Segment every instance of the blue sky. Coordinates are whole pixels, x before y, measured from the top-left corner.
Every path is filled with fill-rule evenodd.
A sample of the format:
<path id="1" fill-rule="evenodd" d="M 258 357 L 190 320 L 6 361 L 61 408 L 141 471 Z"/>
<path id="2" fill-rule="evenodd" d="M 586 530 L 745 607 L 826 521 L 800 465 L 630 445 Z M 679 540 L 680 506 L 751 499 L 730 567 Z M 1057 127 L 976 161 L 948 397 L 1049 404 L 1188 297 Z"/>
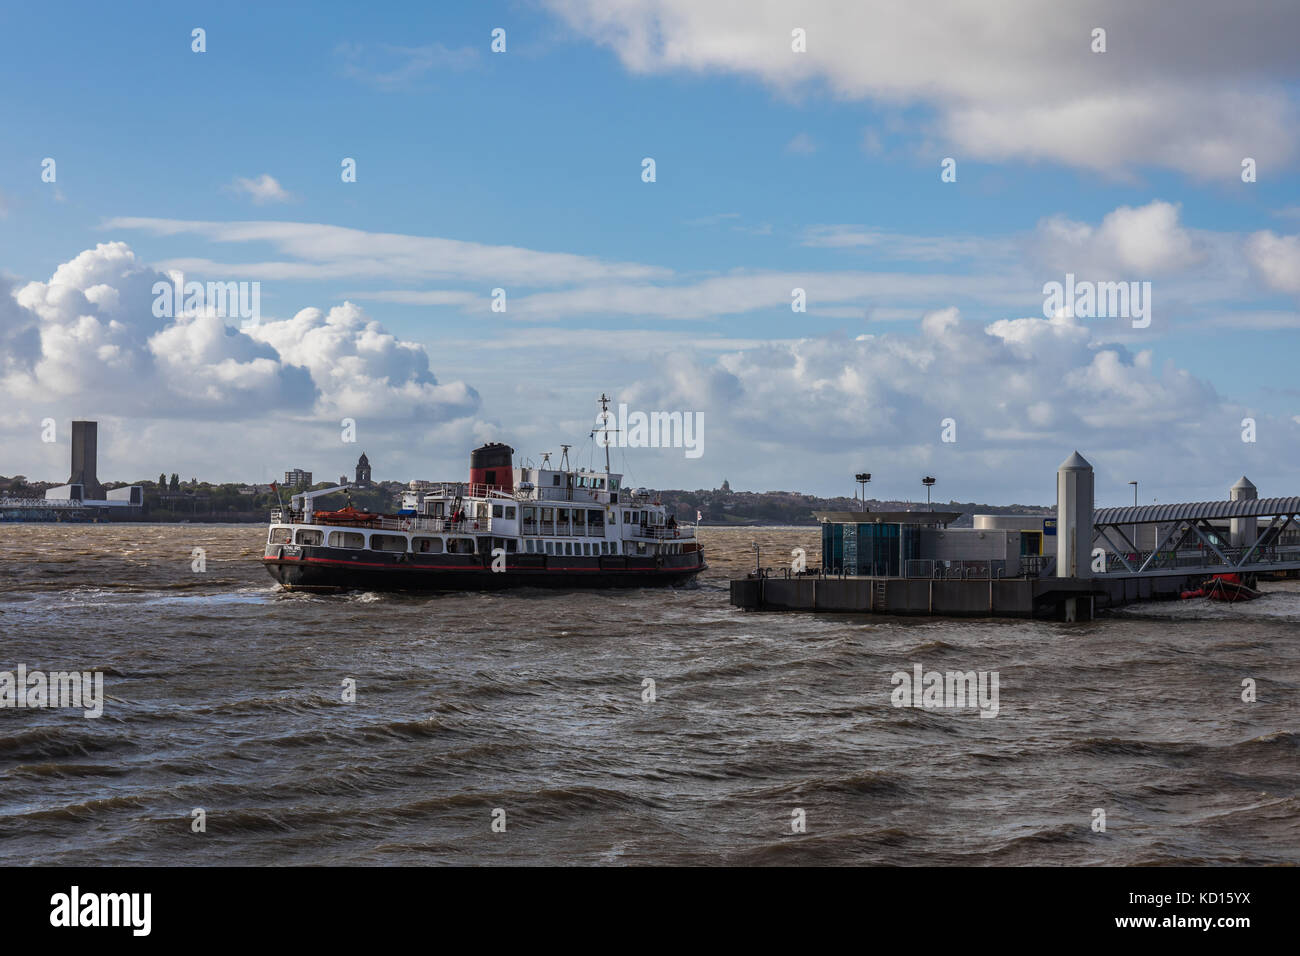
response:
<path id="1" fill-rule="evenodd" d="M 100 417 L 107 434 L 101 478 L 133 479 L 172 469 L 218 479 L 264 479 L 293 465 L 338 475 L 360 451 L 337 445 L 338 419 L 351 413 L 380 478 L 455 478 L 478 440 L 508 440 L 525 455 L 584 440 L 601 390 L 641 408 L 702 411 L 709 445 L 698 461 L 668 449 L 629 452 L 641 484 L 844 492 L 861 466 L 880 476 L 879 494 L 909 494 L 923 470 L 939 471 L 956 498 L 1051 501 L 1051 469 L 1077 446 L 1099 466 L 1099 499 L 1123 501 L 1128 476 L 1146 479 L 1168 499 L 1217 496 L 1244 471 L 1267 493 L 1294 493 L 1300 395 L 1291 378 L 1300 319 L 1300 203 L 1296 147 L 1297 65 L 1285 42 L 1300 20 L 1280 2 L 1225 25 L 1210 5 L 947 4 L 925 23 L 899 5 L 556 0 L 515 4 L 71 5 L 62 16 L 15 4 L 0 11 L 0 74 L 7 84 L 0 149 L 0 273 L 9 289 L 3 393 L 11 406 L 0 473 L 62 478 L 67 450 L 38 442 L 42 418 Z M 261 282 L 261 331 L 218 334 L 182 317 L 170 331 L 125 289 L 179 266 L 191 280 Z M 1042 285 L 1065 275 L 1153 283 L 1153 324 L 1139 331 L 1122 319 L 1077 319 L 1078 333 L 1044 317 Z M 1243 416 L 1259 421 L 1256 443 L 1239 440 Z M 1090 51 L 1090 30 L 1107 27 L 1107 52 Z M 944 417 L 960 423 L 955 444 L 938 439 Z M 806 288 L 808 312 L 790 311 L 793 286 Z M 1258 181 L 1242 183 L 1239 161 L 1257 159 Z M 940 182 L 942 158 L 956 158 L 957 182 Z M 342 158 L 356 158 L 357 182 L 340 181 Z M 496 287 L 508 292 L 505 314 L 488 310 Z M 57 182 L 41 182 L 43 158 L 56 159 Z M 191 51 L 192 28 L 206 30 L 206 53 Z M 806 29 L 807 52 L 791 50 L 793 28 Z M 656 182 L 642 182 L 642 158 L 656 160 Z M 506 29 L 506 52 L 489 50 L 496 27 Z"/>

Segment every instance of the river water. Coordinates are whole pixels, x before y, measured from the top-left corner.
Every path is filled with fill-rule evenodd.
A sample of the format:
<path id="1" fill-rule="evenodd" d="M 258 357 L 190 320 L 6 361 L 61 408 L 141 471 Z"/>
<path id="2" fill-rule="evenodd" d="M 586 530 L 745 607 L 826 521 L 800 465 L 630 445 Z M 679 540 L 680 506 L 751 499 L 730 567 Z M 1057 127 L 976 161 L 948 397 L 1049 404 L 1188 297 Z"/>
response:
<path id="1" fill-rule="evenodd" d="M 727 579 L 753 566 L 756 541 L 767 565 L 796 546 L 818 555 L 815 529 L 700 529 L 711 567 L 694 588 L 562 593 L 535 591 L 434 596 L 284 594 L 259 565 L 263 527 L 184 525 L 0 525 L 0 669 L 103 671 L 106 702 L 97 720 L 70 709 L 0 709 L 0 864 L 603 864 L 1244 864 L 1300 862 L 1300 583 L 1265 583 L 1265 598 L 1240 607 L 1194 602 L 1140 606 L 1087 624 L 755 613 L 728 606 Z M 997 673 L 997 716 L 973 708 L 895 708 L 891 675 L 922 670 Z M 206 570 L 193 571 L 193 548 L 205 549 Z M 1254 681 L 1256 701 L 1243 701 L 1243 681 Z"/>

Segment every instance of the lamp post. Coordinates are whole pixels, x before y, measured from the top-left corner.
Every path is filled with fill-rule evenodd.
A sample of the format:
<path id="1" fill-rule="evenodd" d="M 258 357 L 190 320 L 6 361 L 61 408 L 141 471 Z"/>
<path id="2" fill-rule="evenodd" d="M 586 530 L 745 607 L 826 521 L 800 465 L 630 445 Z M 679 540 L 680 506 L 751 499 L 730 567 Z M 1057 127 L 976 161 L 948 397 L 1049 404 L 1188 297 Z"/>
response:
<path id="1" fill-rule="evenodd" d="M 1138 507 L 1138 481 L 1135 480 L 1127 482 L 1134 487 L 1134 507 Z"/>
<path id="2" fill-rule="evenodd" d="M 922 479 L 922 484 L 926 487 L 927 495 L 927 507 L 929 511 L 933 511 L 931 504 L 931 488 L 936 482 L 936 478 L 929 476 L 927 476 Z"/>
<path id="3" fill-rule="evenodd" d="M 872 477 L 870 473 L 864 473 L 855 474 L 855 480 L 860 486 L 861 490 L 862 510 L 866 512 L 865 503 L 865 485 L 870 482 Z"/>

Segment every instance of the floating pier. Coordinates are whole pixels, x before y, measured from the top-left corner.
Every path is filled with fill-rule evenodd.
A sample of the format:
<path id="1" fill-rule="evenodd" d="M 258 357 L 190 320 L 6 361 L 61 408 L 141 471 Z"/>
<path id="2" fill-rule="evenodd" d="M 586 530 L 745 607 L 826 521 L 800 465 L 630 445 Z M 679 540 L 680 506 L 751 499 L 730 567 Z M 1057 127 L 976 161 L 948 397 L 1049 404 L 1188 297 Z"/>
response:
<path id="1" fill-rule="evenodd" d="M 823 533 L 822 568 L 816 571 L 760 569 L 730 583 L 730 600 L 734 606 L 758 610 L 965 617 L 1007 617 L 1091 620 L 1099 610 L 1142 601 L 1173 600 L 1214 574 L 1234 573 L 1251 582 L 1256 575 L 1300 571 L 1300 497 L 1260 499 L 1246 477 L 1232 487 L 1229 500 L 1095 510 L 1093 467 L 1076 451 L 1057 470 L 1057 512 L 1039 516 L 976 516 L 973 529 L 948 528 L 959 514 L 944 512 L 820 512 Z"/>

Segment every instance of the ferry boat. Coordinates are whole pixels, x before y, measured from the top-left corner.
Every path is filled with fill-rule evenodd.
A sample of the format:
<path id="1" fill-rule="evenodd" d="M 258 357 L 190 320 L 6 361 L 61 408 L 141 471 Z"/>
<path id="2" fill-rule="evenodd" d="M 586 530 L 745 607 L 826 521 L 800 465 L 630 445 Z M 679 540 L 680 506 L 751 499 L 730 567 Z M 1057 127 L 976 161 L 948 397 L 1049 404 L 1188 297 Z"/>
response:
<path id="1" fill-rule="evenodd" d="M 437 484 L 403 493 L 400 511 L 381 514 L 353 510 L 315 511 L 312 499 L 351 488 L 348 484 L 292 496 L 289 509 L 273 510 L 263 558 L 266 569 L 285 589 L 311 591 L 364 590 L 433 591 L 492 590 L 517 587 L 604 588 L 675 585 L 687 582 L 708 567 L 692 526 L 678 523 L 658 499 L 644 488 L 624 488 L 622 475 L 610 471 L 607 439 L 604 471 L 569 468 L 567 446 L 559 467 L 552 468 L 546 455 L 541 467 L 513 466 L 514 449 L 502 443 L 488 443 L 471 451 L 469 481 Z"/>

